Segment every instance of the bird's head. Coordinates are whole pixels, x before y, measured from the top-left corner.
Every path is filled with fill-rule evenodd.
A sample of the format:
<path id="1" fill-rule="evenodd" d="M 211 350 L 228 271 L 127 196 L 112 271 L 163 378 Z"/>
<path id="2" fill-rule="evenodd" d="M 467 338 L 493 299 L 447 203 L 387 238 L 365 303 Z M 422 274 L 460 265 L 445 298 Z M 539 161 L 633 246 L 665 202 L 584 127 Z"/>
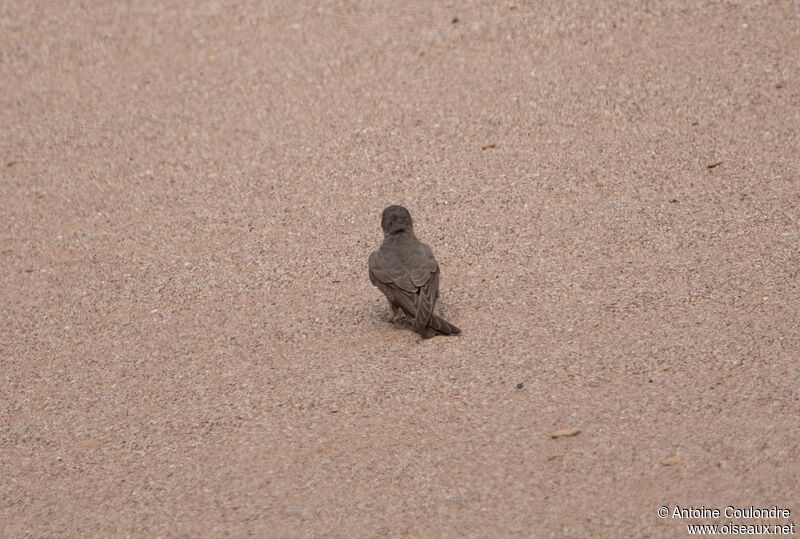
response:
<path id="1" fill-rule="evenodd" d="M 398 205 L 391 205 L 384 209 L 382 213 L 381 225 L 385 236 L 403 232 L 409 232 L 413 233 L 413 226 L 410 214 L 405 207 Z"/>

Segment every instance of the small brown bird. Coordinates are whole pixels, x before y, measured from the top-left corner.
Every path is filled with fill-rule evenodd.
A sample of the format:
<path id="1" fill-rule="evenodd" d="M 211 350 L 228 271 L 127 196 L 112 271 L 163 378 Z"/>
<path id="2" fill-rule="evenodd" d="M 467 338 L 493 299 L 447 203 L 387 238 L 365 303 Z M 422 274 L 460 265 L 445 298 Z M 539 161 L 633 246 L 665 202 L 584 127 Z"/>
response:
<path id="1" fill-rule="evenodd" d="M 384 238 L 379 249 L 369 255 L 369 276 L 371 281 L 387 298 L 395 316 L 402 310 L 413 319 L 412 329 L 423 338 L 429 338 L 438 334 L 453 335 L 460 334 L 460 329 L 433 313 L 439 295 L 439 269 L 438 264 L 430 248 L 418 240 L 413 231 L 412 219 L 407 209 L 398 205 L 393 205 L 383 209 L 381 223 L 384 234 Z"/>

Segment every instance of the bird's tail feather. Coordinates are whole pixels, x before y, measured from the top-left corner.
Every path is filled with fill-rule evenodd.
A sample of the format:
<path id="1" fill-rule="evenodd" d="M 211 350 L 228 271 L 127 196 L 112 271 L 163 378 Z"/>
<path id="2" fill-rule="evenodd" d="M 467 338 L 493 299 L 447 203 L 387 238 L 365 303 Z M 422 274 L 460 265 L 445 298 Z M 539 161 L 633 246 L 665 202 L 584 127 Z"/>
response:
<path id="1" fill-rule="evenodd" d="M 439 316 L 434 314 L 432 314 L 428 322 L 428 326 L 433 329 L 439 333 L 447 335 L 457 335 L 461 333 L 460 329 L 454 325 L 448 322 Z"/>

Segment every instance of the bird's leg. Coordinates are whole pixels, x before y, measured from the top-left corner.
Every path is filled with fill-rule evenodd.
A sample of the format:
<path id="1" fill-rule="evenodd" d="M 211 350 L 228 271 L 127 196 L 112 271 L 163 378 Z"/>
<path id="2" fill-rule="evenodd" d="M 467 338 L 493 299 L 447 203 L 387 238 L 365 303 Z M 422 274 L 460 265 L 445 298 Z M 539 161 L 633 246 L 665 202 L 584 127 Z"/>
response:
<path id="1" fill-rule="evenodd" d="M 397 321 L 400 317 L 402 313 L 402 309 L 396 304 L 392 302 L 390 302 L 390 306 L 392 311 L 392 316 L 390 321 L 393 322 Z"/>

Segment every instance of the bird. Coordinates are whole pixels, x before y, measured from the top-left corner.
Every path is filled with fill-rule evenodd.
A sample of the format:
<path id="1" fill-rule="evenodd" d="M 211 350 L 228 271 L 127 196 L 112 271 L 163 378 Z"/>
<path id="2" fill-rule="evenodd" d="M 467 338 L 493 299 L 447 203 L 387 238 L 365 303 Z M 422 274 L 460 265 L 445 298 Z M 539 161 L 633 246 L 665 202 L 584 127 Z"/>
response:
<path id="1" fill-rule="evenodd" d="M 399 315 L 401 311 L 413 319 L 412 329 L 424 339 L 430 338 L 436 335 L 457 335 L 461 333 L 460 329 L 434 313 L 439 294 L 439 267 L 431 249 L 417 238 L 413 230 L 413 223 L 409 212 L 405 207 L 398 205 L 391 205 L 382 210 L 381 225 L 384 234 L 384 238 L 378 250 L 371 253 L 368 260 L 370 282 L 385 295 L 395 316 Z"/>

